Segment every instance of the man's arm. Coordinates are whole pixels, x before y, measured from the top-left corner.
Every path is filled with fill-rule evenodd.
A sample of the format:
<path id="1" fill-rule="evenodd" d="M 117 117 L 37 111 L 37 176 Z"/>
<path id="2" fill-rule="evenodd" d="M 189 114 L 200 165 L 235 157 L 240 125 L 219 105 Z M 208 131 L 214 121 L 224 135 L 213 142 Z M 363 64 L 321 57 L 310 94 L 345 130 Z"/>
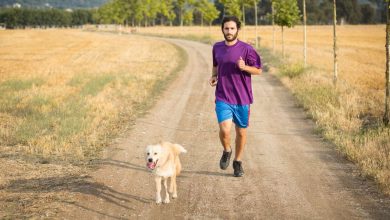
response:
<path id="1" fill-rule="evenodd" d="M 217 66 L 213 66 L 212 71 L 212 77 L 217 77 Z"/>
<path id="2" fill-rule="evenodd" d="M 241 56 L 240 58 L 237 62 L 237 64 L 241 71 L 244 71 L 252 75 L 260 75 L 262 73 L 262 69 L 260 68 L 255 67 L 246 65 L 244 60 L 243 60 Z"/>
<path id="3" fill-rule="evenodd" d="M 247 72 L 252 75 L 260 75 L 262 73 L 262 69 L 260 68 L 255 67 L 251 66 L 244 65 L 246 66 L 242 69 L 240 70 Z"/>
<path id="4" fill-rule="evenodd" d="M 212 71 L 212 75 L 210 79 L 209 80 L 209 84 L 212 86 L 216 86 L 218 80 L 217 77 L 217 73 L 218 75 L 217 70 L 217 66 L 213 66 Z"/>

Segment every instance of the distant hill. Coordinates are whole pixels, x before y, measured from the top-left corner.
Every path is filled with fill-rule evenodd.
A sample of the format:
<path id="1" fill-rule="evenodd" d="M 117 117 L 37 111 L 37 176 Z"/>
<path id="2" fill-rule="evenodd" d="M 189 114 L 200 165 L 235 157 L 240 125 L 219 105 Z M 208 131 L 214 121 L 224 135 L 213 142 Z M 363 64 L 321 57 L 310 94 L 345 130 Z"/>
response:
<path id="1" fill-rule="evenodd" d="M 18 3 L 23 7 L 44 8 L 44 7 L 63 8 L 92 8 L 101 6 L 103 4 L 109 0 L 0 0 L 0 7 L 4 7 L 11 6 L 16 3 Z"/>

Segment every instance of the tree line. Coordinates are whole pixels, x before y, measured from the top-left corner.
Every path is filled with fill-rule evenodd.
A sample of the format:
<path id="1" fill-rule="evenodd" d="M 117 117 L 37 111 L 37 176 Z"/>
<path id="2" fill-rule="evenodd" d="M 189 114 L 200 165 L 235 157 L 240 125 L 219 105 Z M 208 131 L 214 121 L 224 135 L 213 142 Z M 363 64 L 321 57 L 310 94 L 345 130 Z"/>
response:
<path id="1" fill-rule="evenodd" d="M 40 28 L 63 27 L 74 27 L 79 26 L 85 24 L 91 24 L 96 22 L 93 18 L 93 13 L 91 10 L 81 9 L 70 11 L 59 9 L 42 9 L 20 8 L 4 8 L 0 10 L 0 23 L 8 29 L 21 28 L 31 27 L 32 28 Z"/>
<path id="2" fill-rule="evenodd" d="M 257 17 L 260 24 L 271 24 L 272 4 L 273 0 L 218 0 L 213 1 L 207 0 L 109 0 L 99 8 L 93 9 L 77 9 L 75 10 L 31 8 L 4 8 L 0 9 L 0 23 L 4 24 L 9 28 L 40 27 L 69 27 L 86 24 L 118 24 L 134 26 L 177 25 L 206 25 L 219 24 L 223 16 L 228 15 L 235 15 L 241 18 L 245 24 L 254 25 Z M 386 2 L 381 0 L 371 0 L 365 4 L 359 4 L 357 0 L 336 1 L 338 18 L 338 23 L 358 24 L 373 24 L 386 22 Z M 333 0 L 306 0 L 307 20 L 307 24 L 332 24 L 333 4 Z M 297 0 L 300 11 L 302 11 L 302 0 Z M 254 1 L 257 3 L 257 16 L 255 14 Z"/>
<path id="3" fill-rule="evenodd" d="M 16 3 L 20 4 L 24 7 L 29 7 L 40 8 L 45 7 L 64 8 L 85 8 L 90 8 L 97 7 L 105 3 L 108 0 L 65 0 L 67 1 L 61 0 L 1 0 L 0 3 L 0 7 L 12 6 L 12 5 Z"/>

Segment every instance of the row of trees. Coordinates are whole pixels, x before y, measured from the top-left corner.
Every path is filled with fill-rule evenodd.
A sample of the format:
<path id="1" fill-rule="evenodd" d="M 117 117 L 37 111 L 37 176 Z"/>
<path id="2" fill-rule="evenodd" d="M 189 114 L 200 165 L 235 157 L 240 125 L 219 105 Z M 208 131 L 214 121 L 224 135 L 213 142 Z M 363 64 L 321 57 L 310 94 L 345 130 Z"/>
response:
<path id="1" fill-rule="evenodd" d="M 131 0 L 110 0 L 109 2 L 98 9 L 97 14 L 97 19 L 99 23 L 129 24 L 133 26 L 139 25 L 138 26 L 144 25 L 146 26 L 158 24 L 163 25 L 169 24 L 170 25 L 176 24 L 181 26 L 186 25 L 192 25 L 194 21 L 194 16 L 196 16 L 200 19 L 200 23 L 202 26 L 204 22 L 211 25 L 214 20 L 217 19 L 220 13 L 215 6 L 216 5 L 208 0 Z"/>
<path id="2" fill-rule="evenodd" d="M 111 0 L 99 9 L 100 22 L 115 22 L 121 24 L 129 23 L 132 25 L 154 25 L 158 19 L 160 24 L 173 24 L 180 25 L 203 24 L 204 19 L 208 19 L 207 24 L 214 21 L 217 25 L 225 14 L 233 14 L 238 17 L 243 18 L 243 22 L 251 25 L 255 25 L 255 20 L 259 18 L 260 24 L 271 24 L 270 16 L 272 12 L 272 3 L 275 0 L 216 0 L 211 2 L 210 0 Z M 338 23 L 347 23 L 351 24 L 366 23 L 386 23 L 386 2 L 379 0 L 370 0 L 370 3 L 360 4 L 358 0 L 345 0 L 336 2 L 338 18 Z M 333 24 L 333 4 L 333 0 L 306 0 L 308 24 Z M 302 0 L 297 0 L 300 11 L 303 11 L 302 5 Z M 257 2 L 257 17 L 255 14 L 254 2 Z M 108 19 L 115 17 L 115 19 Z"/>
<path id="3" fill-rule="evenodd" d="M 37 9 L 29 8 L 15 9 L 9 8 L 0 10 L 0 23 L 6 24 L 8 28 L 16 28 L 28 26 L 61 26 L 65 27 L 89 23 L 92 24 L 110 23 L 136 26 L 165 25 L 202 25 L 219 24 L 222 17 L 228 14 L 233 14 L 241 18 L 245 24 L 254 25 L 257 18 L 260 24 L 271 24 L 272 4 L 276 0 L 216 0 L 212 1 L 208 0 L 109 0 L 107 3 L 96 9 L 79 9 L 72 12 L 61 9 Z M 338 23 L 386 23 L 386 3 L 382 0 L 370 0 L 370 4 L 359 5 L 357 0 L 336 1 L 338 18 Z M 333 4 L 333 0 L 305 0 L 308 24 L 332 24 Z M 303 11 L 303 0 L 297 0 L 299 10 Z M 256 2 L 256 8 L 253 6 Z"/>
<path id="4" fill-rule="evenodd" d="M 12 6 L 13 4 L 17 3 L 25 7 L 46 8 L 44 7 L 65 8 L 90 8 L 97 7 L 105 3 L 107 1 L 105 0 L 53 0 L 1 0 L 0 3 L 0 7 Z"/>
<path id="5" fill-rule="evenodd" d="M 6 8 L 1 10 L 0 11 L 0 24 L 4 24 L 8 29 L 20 28 L 31 27 L 35 28 L 40 27 L 40 28 L 51 27 L 73 27 L 95 22 L 95 19 L 93 19 L 93 14 L 91 10 L 79 9 L 73 11 L 69 11 L 57 9 L 48 9 L 10 8 Z"/>

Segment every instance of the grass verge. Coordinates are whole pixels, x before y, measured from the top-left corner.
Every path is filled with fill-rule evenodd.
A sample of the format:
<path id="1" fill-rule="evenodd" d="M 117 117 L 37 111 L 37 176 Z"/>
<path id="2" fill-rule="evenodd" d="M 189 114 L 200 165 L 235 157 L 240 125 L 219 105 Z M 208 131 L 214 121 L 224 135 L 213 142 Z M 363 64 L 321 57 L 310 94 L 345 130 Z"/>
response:
<path id="1" fill-rule="evenodd" d="M 269 59 L 267 55 L 263 58 L 269 62 L 269 65 L 278 67 L 275 75 L 288 87 L 297 99 L 299 103 L 315 121 L 317 126 L 317 131 L 330 142 L 334 143 L 338 151 L 344 155 L 348 160 L 352 161 L 359 166 L 362 175 L 369 179 L 373 179 L 378 183 L 379 187 L 385 194 L 390 195 L 390 128 L 384 126 L 381 120 L 383 115 L 382 112 L 372 112 L 371 109 L 377 109 L 381 107 L 373 106 L 373 102 L 358 90 L 346 82 L 340 80 L 336 86 L 333 85 L 332 76 L 328 75 L 313 67 L 304 68 L 299 64 L 283 63 L 272 55 Z M 268 49 L 264 48 L 260 51 L 266 51 L 265 54 L 270 54 Z M 376 106 L 382 103 L 375 103 Z"/>

